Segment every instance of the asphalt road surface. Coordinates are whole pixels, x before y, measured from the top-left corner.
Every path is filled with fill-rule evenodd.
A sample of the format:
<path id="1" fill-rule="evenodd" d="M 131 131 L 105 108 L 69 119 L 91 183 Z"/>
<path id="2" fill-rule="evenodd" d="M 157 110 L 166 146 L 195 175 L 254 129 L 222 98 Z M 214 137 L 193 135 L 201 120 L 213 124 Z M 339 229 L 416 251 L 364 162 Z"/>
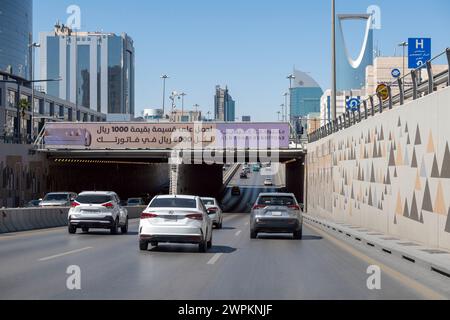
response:
<path id="1" fill-rule="evenodd" d="M 110 236 L 106 231 L 87 234 L 68 235 L 66 228 L 27 232 L 0 236 L 0 299 L 104 299 L 209 300 L 272 299 L 276 300 L 295 299 L 438 299 L 450 297 L 449 278 L 428 272 L 404 262 L 391 262 L 389 257 L 336 238 L 308 225 L 304 225 L 304 239 L 300 241 L 294 240 L 288 235 L 262 235 L 256 240 L 250 240 L 248 213 L 237 213 L 248 211 L 260 191 L 274 189 L 278 187 L 266 189 L 260 185 L 265 178 L 253 173 L 248 181 L 233 180 L 231 184 L 244 184 L 241 197 L 232 197 L 228 190 L 224 197 L 224 203 L 228 213 L 225 217 L 223 229 L 213 231 L 213 248 L 206 254 L 197 253 L 197 246 L 185 245 L 164 245 L 146 252 L 139 252 L 137 235 L 138 221 L 131 221 L 129 235 Z M 381 267 L 381 290 L 369 290 L 367 286 L 367 268 L 374 263 Z M 81 269 L 81 290 L 68 290 L 66 284 L 68 277 L 67 268 L 74 265 Z"/>

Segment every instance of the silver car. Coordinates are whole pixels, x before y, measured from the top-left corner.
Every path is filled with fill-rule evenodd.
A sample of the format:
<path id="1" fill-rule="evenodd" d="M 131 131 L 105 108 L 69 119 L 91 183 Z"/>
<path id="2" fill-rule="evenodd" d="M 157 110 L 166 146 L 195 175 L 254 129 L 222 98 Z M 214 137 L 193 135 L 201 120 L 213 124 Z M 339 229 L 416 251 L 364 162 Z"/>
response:
<path id="1" fill-rule="evenodd" d="M 250 221 L 251 235 L 251 239 L 256 239 L 259 233 L 292 233 L 295 239 L 302 239 L 302 233 L 303 217 L 301 208 L 294 195 L 289 193 L 261 193 L 252 209 Z"/>
<path id="2" fill-rule="evenodd" d="M 199 197 L 195 196 L 176 196 L 168 195 L 166 196 L 156 196 L 142 214 L 139 229 L 139 247 L 141 251 L 147 251 L 149 244 L 155 247 L 160 243 L 175 243 L 198 244 L 199 252 L 205 252 L 212 247 L 212 221 L 209 216 L 208 211 Z"/>
<path id="3" fill-rule="evenodd" d="M 40 207 L 70 207 L 72 203 L 77 196 L 77 194 L 73 192 L 56 192 L 52 193 L 49 193 L 43 198 L 39 204 Z"/>
<path id="4" fill-rule="evenodd" d="M 209 216 L 212 220 L 214 227 L 215 225 L 217 229 L 222 229 L 223 223 L 223 213 L 218 202 L 215 198 L 201 198 L 202 201 L 208 211 Z"/>
<path id="5" fill-rule="evenodd" d="M 93 191 L 91 192 L 82 192 L 74 201 L 68 215 L 68 230 L 70 234 L 75 234 L 80 227 L 85 234 L 91 229 L 109 229 L 111 234 L 117 234 L 120 227 L 121 233 L 126 234 L 128 231 L 128 211 L 120 205 L 120 200 L 118 196 L 115 192 L 105 192 Z"/>

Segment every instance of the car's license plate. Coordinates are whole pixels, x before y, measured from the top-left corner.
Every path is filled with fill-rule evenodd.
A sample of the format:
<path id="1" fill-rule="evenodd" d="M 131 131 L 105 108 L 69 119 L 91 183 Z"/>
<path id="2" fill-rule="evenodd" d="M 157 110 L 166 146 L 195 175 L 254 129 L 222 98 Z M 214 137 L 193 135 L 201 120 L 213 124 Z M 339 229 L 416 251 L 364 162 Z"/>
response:
<path id="1" fill-rule="evenodd" d="M 96 215 L 100 214 L 100 211 L 86 211 L 88 210 L 82 212 L 85 214 Z"/>
<path id="2" fill-rule="evenodd" d="M 178 220 L 179 219 L 175 216 L 167 216 L 166 218 L 165 216 L 165 221 L 168 222 L 173 222 Z"/>
<path id="3" fill-rule="evenodd" d="M 272 212 L 272 216 L 282 216 L 282 212 Z"/>

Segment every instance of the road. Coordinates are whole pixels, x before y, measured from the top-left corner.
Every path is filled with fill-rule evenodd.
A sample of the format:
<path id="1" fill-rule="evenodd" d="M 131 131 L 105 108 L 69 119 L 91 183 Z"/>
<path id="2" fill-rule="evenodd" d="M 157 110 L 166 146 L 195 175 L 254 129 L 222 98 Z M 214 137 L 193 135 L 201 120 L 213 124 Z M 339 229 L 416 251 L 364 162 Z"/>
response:
<path id="1" fill-rule="evenodd" d="M 112 236 L 104 232 L 68 236 L 66 228 L 61 228 L 0 236 L 0 299 L 100 299 L 211 300 L 272 299 L 276 300 L 295 299 L 434 299 L 450 297 L 450 286 L 447 278 L 429 273 L 403 262 L 390 262 L 389 258 L 381 253 L 377 254 L 335 238 L 311 226 L 304 225 L 304 239 L 298 242 L 285 235 L 262 235 L 258 240 L 250 240 L 248 218 L 247 210 L 260 190 L 267 190 L 260 185 L 264 178 L 252 173 L 251 178 L 243 183 L 242 196 L 233 198 L 228 191 L 224 198 L 228 212 L 225 217 L 223 230 L 214 230 L 212 250 L 206 254 L 197 253 L 197 246 L 183 245 L 163 245 L 147 252 L 139 252 L 137 239 L 138 221 L 131 221 L 129 234 Z M 382 267 L 381 290 L 369 290 L 366 285 L 368 277 L 367 268 L 375 262 Z M 66 269 L 72 265 L 79 266 L 81 271 L 81 290 L 70 291 L 66 287 L 67 278 Z M 230 185 L 241 184 L 239 179 L 234 179 Z"/>

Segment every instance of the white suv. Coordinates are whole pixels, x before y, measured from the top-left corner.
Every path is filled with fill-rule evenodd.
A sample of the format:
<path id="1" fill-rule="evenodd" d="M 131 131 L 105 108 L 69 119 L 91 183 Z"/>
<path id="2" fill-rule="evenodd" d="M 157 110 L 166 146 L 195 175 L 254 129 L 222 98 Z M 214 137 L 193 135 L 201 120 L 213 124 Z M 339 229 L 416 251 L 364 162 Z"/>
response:
<path id="1" fill-rule="evenodd" d="M 128 215 L 127 210 L 120 205 L 120 200 L 117 194 L 113 192 L 82 192 L 74 201 L 68 215 L 68 230 L 70 234 L 75 234 L 78 228 L 81 228 L 83 232 L 89 232 L 89 228 L 100 229 L 109 229 L 112 234 L 117 234 L 120 227 L 122 233 L 128 233 Z"/>

